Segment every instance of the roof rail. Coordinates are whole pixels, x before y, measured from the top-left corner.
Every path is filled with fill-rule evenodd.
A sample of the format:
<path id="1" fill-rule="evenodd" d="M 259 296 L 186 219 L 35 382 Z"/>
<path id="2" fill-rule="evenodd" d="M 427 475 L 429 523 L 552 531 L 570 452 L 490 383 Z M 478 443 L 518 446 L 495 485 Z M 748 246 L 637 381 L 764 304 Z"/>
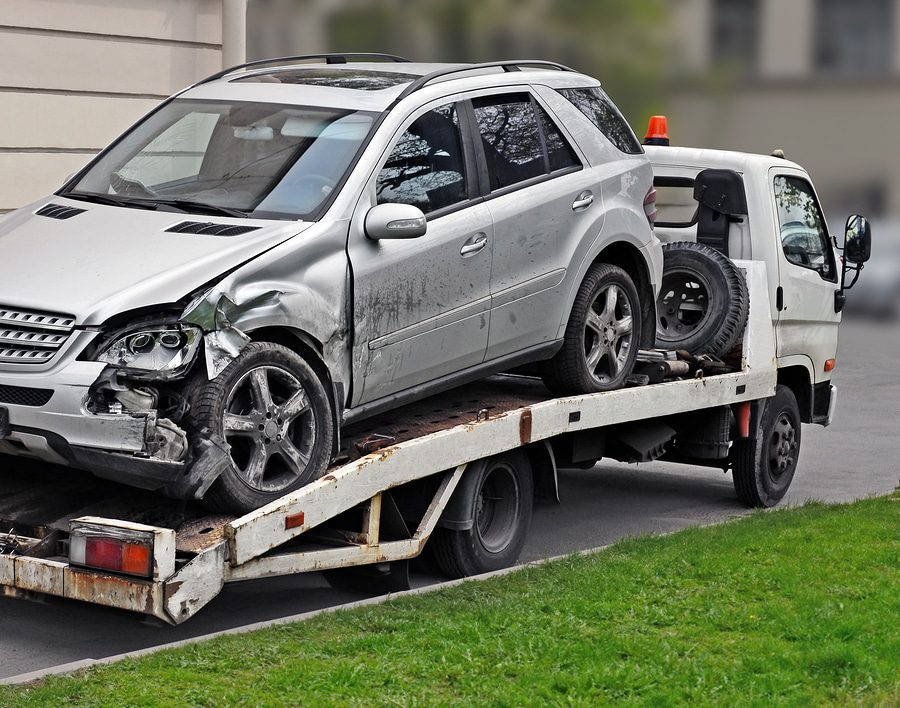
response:
<path id="1" fill-rule="evenodd" d="M 404 63 L 410 60 L 395 55 L 380 53 L 324 53 L 322 54 L 314 54 L 291 56 L 257 60 L 237 65 L 224 69 L 197 82 L 192 86 L 198 86 L 218 79 L 240 70 L 273 64 L 316 59 L 323 60 L 329 64 L 347 64 L 350 60 L 375 59 Z"/>
<path id="2" fill-rule="evenodd" d="M 565 65 L 554 62 L 538 60 L 506 60 L 459 66 L 437 70 L 421 77 L 410 83 L 398 96 L 391 105 L 395 105 L 411 94 L 423 88 L 436 79 L 454 74 L 479 70 L 489 68 L 502 68 L 504 72 L 520 71 L 522 67 L 527 67 L 531 66 L 569 72 L 575 72 L 575 70 Z"/>

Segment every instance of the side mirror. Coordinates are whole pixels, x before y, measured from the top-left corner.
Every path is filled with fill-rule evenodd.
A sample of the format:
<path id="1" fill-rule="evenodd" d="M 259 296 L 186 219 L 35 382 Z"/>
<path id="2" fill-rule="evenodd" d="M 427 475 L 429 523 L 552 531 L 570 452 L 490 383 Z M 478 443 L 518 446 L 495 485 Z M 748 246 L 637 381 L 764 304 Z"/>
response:
<path id="1" fill-rule="evenodd" d="M 427 229 L 427 221 L 423 212 L 413 205 L 386 203 L 377 205 L 369 210 L 365 218 L 365 231 L 368 238 L 373 240 L 390 239 L 402 239 L 417 238 L 425 234 Z"/>
<path id="2" fill-rule="evenodd" d="M 871 255 L 871 228 L 867 219 L 859 215 L 853 215 L 847 219 L 844 243 L 844 257 L 847 262 L 858 264 L 862 264 L 868 261 Z"/>

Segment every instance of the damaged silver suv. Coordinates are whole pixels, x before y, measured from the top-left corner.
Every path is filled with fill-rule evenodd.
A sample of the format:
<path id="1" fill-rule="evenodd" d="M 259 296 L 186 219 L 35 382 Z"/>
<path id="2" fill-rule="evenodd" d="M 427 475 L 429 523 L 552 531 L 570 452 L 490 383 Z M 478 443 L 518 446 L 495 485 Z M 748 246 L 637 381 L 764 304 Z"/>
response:
<path id="1" fill-rule="evenodd" d="M 579 394 L 621 387 L 640 348 L 652 346 L 662 254 L 651 228 L 654 206 L 651 169 L 636 138 L 596 80 L 555 64 L 529 61 L 468 65 L 415 64 L 384 56 L 320 55 L 244 65 L 215 75 L 165 101 L 52 195 L 1 219 L 0 234 L 0 452 L 68 465 L 121 482 L 243 513 L 321 476 L 336 453 L 341 425 L 488 374 L 535 362 L 554 393 Z"/>

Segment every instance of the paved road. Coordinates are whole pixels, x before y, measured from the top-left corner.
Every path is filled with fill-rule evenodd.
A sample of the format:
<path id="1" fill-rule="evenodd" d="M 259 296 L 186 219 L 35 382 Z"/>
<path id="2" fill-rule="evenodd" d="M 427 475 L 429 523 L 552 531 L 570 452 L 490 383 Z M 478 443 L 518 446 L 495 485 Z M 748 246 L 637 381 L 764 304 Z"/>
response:
<path id="1" fill-rule="evenodd" d="M 0 598 L 0 678 L 87 658 L 98 658 L 262 620 L 299 613 L 356 599 L 361 596 L 332 591 L 319 576 L 248 582 L 230 586 L 202 612 L 182 627 L 172 628 L 145 621 L 135 615 L 57 599 L 38 604 Z M 837 423 L 829 429 L 805 426 L 801 464 L 785 503 L 798 504 L 810 499 L 841 501 L 892 491 L 900 479 L 900 463 L 896 449 L 900 416 L 900 324 L 880 325 L 849 322 L 844 325 L 837 379 L 840 391 Z M 603 463 L 588 471 L 565 471 L 560 474 L 562 505 L 538 507 L 523 560 L 532 560 L 605 544 L 626 536 L 667 531 L 747 513 L 735 500 L 730 475 L 713 470 L 657 463 L 637 467 Z M 430 578 L 419 576 L 416 584 L 431 582 Z"/>

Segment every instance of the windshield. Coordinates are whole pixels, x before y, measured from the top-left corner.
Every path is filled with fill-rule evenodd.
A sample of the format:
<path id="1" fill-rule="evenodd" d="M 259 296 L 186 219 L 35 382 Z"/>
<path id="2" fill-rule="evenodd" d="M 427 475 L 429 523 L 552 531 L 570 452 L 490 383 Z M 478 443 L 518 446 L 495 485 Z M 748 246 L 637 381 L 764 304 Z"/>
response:
<path id="1" fill-rule="evenodd" d="M 311 219 L 338 185 L 374 122 L 374 113 L 313 107 L 303 107 L 261 103 L 175 100 L 148 117 L 97 161 L 66 194 L 100 199 L 149 207 L 169 204 L 185 211 L 203 210 L 204 204 L 228 214 L 275 218 Z"/>

